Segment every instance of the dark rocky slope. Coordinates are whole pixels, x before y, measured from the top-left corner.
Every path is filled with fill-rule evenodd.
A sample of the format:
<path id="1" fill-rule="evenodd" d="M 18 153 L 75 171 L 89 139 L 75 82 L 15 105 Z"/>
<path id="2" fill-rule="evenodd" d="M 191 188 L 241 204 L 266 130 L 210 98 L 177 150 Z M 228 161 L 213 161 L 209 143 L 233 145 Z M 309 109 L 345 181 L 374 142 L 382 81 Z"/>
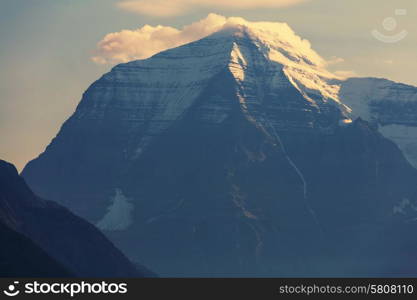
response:
<path id="1" fill-rule="evenodd" d="M 22 244 L 22 262 L 16 266 L 16 270 L 9 270 L 22 275 L 30 274 L 38 276 L 50 274 L 58 274 L 58 263 L 64 267 L 68 272 L 60 271 L 62 275 L 71 273 L 75 276 L 84 277 L 138 277 L 146 274 L 139 270 L 110 242 L 92 225 L 78 217 L 56 203 L 38 198 L 27 186 L 24 181 L 18 174 L 14 166 L 4 161 L 0 161 L 0 221 L 3 227 L 2 238 L 11 237 L 10 244 L 6 241 L 5 246 L 15 247 L 16 243 Z M 37 273 L 35 268 L 47 260 L 46 253 L 51 257 L 50 261 L 54 260 L 58 262 L 55 270 L 52 265 L 47 265 Z M 27 270 L 23 269 L 24 260 L 28 263 Z M 33 257 L 28 257 L 30 250 L 33 250 Z M 36 250 L 36 246 L 44 250 Z M 37 257 L 43 260 L 36 261 Z M 12 256 L 10 262 L 14 261 Z M 12 248 L 7 248 L 10 252 Z"/>

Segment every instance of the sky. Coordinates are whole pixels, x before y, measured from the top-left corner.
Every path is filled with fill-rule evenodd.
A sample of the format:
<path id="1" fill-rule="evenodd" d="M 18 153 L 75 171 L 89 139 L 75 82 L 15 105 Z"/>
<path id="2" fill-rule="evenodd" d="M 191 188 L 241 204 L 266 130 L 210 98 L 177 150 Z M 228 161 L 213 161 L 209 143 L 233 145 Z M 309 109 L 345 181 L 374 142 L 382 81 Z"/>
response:
<path id="1" fill-rule="evenodd" d="M 54 137 L 65 120 L 72 114 L 88 86 L 117 63 L 133 59 L 144 58 L 156 52 L 203 36 L 216 28 L 214 23 L 207 19 L 210 13 L 219 18 L 241 17 L 251 21 L 285 22 L 300 36 L 310 42 L 312 46 L 328 63 L 331 71 L 348 76 L 364 76 L 381 77 L 417 86 L 417 0 L 337 0 L 232 0 L 228 1 L 212 0 L 0 0 L 0 158 L 14 163 L 20 171 L 27 162 L 40 154 Z"/>

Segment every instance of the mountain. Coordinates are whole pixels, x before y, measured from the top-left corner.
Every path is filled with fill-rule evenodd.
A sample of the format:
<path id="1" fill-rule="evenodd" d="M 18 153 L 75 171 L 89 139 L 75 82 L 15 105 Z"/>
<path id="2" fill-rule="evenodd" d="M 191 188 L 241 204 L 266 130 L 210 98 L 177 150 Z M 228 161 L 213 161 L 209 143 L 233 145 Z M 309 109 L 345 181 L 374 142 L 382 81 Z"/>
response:
<path id="1" fill-rule="evenodd" d="M 43 200 L 34 195 L 22 178 L 18 174 L 14 166 L 0 160 L 0 226 L 2 243 L 0 261 L 7 265 L 1 269 L 1 274 L 5 273 L 15 277 L 29 276 L 36 277 L 61 277 L 66 276 L 89 277 L 137 277 L 145 275 L 145 268 L 142 272 L 138 269 L 93 226 L 54 202 Z"/>
<path id="2" fill-rule="evenodd" d="M 384 275 L 401 276 L 417 274 L 414 254 L 417 249 L 417 241 L 411 233 L 417 225 L 417 170 L 411 166 L 398 146 L 378 132 L 378 125 L 360 114 L 373 102 L 378 102 L 379 95 L 385 95 L 394 104 L 392 96 L 407 97 L 416 91 L 397 84 L 402 93 L 372 93 L 354 94 L 360 84 L 367 85 L 374 79 L 343 80 L 327 71 L 325 63 L 309 44 L 281 25 L 265 27 L 261 22 L 243 25 L 227 26 L 220 31 L 198 41 L 162 52 L 150 58 L 118 65 L 89 87 L 76 110 L 44 152 L 25 167 L 22 175 L 35 192 L 46 198 L 54 199 L 95 224 L 134 261 L 145 261 L 161 276 L 281 276 Z M 355 101 L 359 101 L 360 113 L 348 106 Z M 408 110 L 403 109 L 395 117 L 400 121 Z"/>

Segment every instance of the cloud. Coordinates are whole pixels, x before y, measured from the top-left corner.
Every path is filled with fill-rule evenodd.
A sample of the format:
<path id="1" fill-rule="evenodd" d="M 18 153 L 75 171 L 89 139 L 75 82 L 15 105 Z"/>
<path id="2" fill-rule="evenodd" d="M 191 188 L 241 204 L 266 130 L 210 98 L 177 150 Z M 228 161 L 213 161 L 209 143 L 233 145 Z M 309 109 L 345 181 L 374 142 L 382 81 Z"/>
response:
<path id="1" fill-rule="evenodd" d="M 327 59 L 325 63 L 329 68 L 333 70 L 332 73 L 337 76 L 341 78 L 341 79 L 345 79 L 353 77 L 359 77 L 358 73 L 352 70 L 335 70 L 337 64 L 338 65 L 344 63 L 346 63 L 346 60 L 343 58 L 335 56 L 333 56 L 328 59 Z"/>
<path id="2" fill-rule="evenodd" d="M 259 22 L 249 22 L 244 19 L 235 17 L 226 17 L 215 14 L 209 14 L 207 17 L 197 22 L 184 26 L 181 30 L 168 26 L 159 25 L 155 26 L 146 25 L 135 30 L 121 30 L 123 31 L 108 34 L 98 43 L 96 52 L 92 60 L 99 64 L 112 64 L 147 58 L 166 49 L 173 48 L 194 41 L 207 36 L 228 26 L 238 25 L 245 25 L 265 31 L 271 32 L 274 36 L 283 38 L 298 53 L 307 57 L 316 65 L 325 65 L 324 61 L 311 47 L 310 43 L 296 35 L 292 29 L 285 23 Z"/>
<path id="3" fill-rule="evenodd" d="M 345 62 L 345 59 L 339 57 L 333 56 L 331 58 L 326 61 L 327 65 L 334 65 L 339 64 Z"/>
<path id="4" fill-rule="evenodd" d="M 336 75 L 342 78 L 346 78 L 345 79 L 353 77 L 359 77 L 359 76 L 355 71 L 351 70 L 339 70 L 334 72 L 332 72 Z"/>
<path id="5" fill-rule="evenodd" d="M 116 5 L 125 10 L 143 15 L 147 15 L 157 17 L 166 17 L 182 15 L 193 11 L 197 9 L 206 8 L 213 10 L 214 9 L 231 10 L 235 9 L 246 10 L 258 8 L 277 8 L 289 6 L 308 1 L 311 0 L 226 0 L 150 0 L 123 0 Z"/>
<path id="6" fill-rule="evenodd" d="M 119 32 L 111 33 L 107 34 L 97 45 L 96 55 L 92 58 L 94 62 L 101 64 L 111 63 L 111 64 L 130 61 L 149 57 L 161 51 L 179 46 L 199 39 L 221 29 L 227 23 L 228 18 L 215 14 L 209 14 L 206 18 L 199 21 L 183 27 L 181 30 L 168 26 L 159 25 L 155 26 L 146 25 L 135 30 L 123 30 Z"/>

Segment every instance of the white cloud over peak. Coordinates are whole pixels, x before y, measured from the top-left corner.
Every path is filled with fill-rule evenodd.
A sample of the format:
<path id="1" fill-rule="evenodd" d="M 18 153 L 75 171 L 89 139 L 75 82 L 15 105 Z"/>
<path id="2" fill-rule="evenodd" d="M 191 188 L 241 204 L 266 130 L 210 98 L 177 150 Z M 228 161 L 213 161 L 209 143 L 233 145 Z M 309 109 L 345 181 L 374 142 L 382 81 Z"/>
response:
<path id="1" fill-rule="evenodd" d="M 135 60 L 147 58 L 159 52 L 186 44 L 205 37 L 224 28 L 231 26 L 242 25 L 247 27 L 256 32 L 258 38 L 263 38 L 276 47 L 281 50 L 271 52 L 271 58 L 287 65 L 291 64 L 291 59 L 281 53 L 291 54 L 296 56 L 295 61 L 304 59 L 323 70 L 336 65 L 343 63 L 345 59 L 334 56 L 327 60 L 323 59 L 320 55 L 313 50 L 309 41 L 298 36 L 286 23 L 270 22 L 251 22 L 239 17 L 226 17 L 212 13 L 202 20 L 190 24 L 178 29 L 173 27 L 160 25 L 154 26 L 146 25 L 134 30 L 124 30 L 117 32 L 107 34 L 98 44 L 94 55 L 91 60 L 98 64 L 112 64 L 123 63 Z M 338 70 L 333 68 L 333 74 L 341 78 L 352 77 L 358 75 L 351 70 Z"/>
<path id="2" fill-rule="evenodd" d="M 146 25 L 135 30 L 123 30 L 119 32 L 111 33 L 107 34 L 97 45 L 96 55 L 93 57 L 93 61 L 100 64 L 126 62 L 138 59 L 143 59 L 151 56 L 161 51 L 188 43 L 204 37 L 222 28 L 227 22 L 228 18 L 215 14 L 209 14 L 206 18 L 185 26 L 180 30 L 173 27 L 160 25 L 156 26 Z"/>
<path id="3" fill-rule="evenodd" d="M 272 37 L 290 44 L 292 48 L 301 54 L 305 54 L 311 60 L 318 65 L 324 64 L 324 60 L 312 49 L 309 42 L 295 34 L 293 30 L 285 23 L 261 22 L 250 22 L 238 17 L 226 17 L 215 14 L 209 14 L 206 18 L 185 26 L 181 29 L 177 29 L 173 27 L 160 25 L 156 26 L 146 25 L 135 30 L 121 30 L 123 31 L 108 34 L 98 43 L 96 52 L 93 61 L 100 64 L 112 64 L 147 58 L 157 53 L 167 49 L 172 48 L 197 40 L 228 26 L 233 26 L 237 24 L 248 26 L 253 29 L 258 30 Z"/>
<path id="4" fill-rule="evenodd" d="M 166 17 L 182 15 L 197 9 L 207 9 L 214 10 L 212 9 L 231 10 L 245 10 L 259 8 L 277 8 L 289 6 L 308 1 L 311 0 L 122 0 L 116 5 L 125 10 L 144 15 L 147 15 L 157 17 Z"/>

